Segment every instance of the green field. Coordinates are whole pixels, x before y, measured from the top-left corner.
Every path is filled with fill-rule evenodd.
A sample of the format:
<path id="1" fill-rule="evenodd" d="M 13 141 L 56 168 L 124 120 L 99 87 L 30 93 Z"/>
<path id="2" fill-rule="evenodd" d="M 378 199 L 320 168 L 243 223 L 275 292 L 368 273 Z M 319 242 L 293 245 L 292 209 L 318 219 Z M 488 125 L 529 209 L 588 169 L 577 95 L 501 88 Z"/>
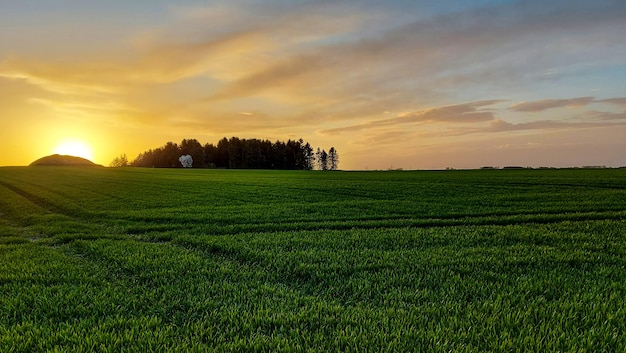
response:
<path id="1" fill-rule="evenodd" d="M 619 352 L 626 351 L 626 169 L 598 170 L 513 170 L 382 172 L 326 172 L 24 167 L 0 169 L 0 352 L 181 352 L 274 351 L 443 352 L 528 351 Z"/>

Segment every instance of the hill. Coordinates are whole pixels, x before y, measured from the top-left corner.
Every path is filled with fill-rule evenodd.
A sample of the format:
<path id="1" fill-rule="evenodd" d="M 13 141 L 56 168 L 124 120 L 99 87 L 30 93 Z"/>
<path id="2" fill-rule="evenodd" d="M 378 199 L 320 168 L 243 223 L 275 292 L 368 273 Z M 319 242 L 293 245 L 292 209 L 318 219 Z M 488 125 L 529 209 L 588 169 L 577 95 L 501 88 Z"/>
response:
<path id="1" fill-rule="evenodd" d="M 43 157 L 31 163 L 30 166 L 74 166 L 91 167 L 100 166 L 87 159 L 79 157 L 64 155 L 55 154 Z"/>

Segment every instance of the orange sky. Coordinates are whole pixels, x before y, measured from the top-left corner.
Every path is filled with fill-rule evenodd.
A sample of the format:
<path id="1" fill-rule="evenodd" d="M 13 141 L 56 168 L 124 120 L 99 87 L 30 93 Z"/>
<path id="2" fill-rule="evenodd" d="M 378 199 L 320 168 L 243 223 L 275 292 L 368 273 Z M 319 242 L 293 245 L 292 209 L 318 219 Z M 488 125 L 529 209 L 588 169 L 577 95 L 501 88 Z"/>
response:
<path id="1" fill-rule="evenodd" d="M 383 1 L 217 1 L 202 5 L 196 1 L 162 2 L 68 1 L 0 3 L 0 165 L 24 165 L 53 152 L 66 140 L 80 140 L 91 147 L 95 163 L 107 165 L 115 157 L 125 152 L 131 160 L 145 150 L 187 138 L 214 143 L 223 137 L 257 138 L 279 140 L 303 138 L 315 146 L 338 149 L 341 169 L 432 169 L 514 165 L 541 166 L 626 165 L 626 41 L 626 2 L 620 1 L 479 1 Z"/>

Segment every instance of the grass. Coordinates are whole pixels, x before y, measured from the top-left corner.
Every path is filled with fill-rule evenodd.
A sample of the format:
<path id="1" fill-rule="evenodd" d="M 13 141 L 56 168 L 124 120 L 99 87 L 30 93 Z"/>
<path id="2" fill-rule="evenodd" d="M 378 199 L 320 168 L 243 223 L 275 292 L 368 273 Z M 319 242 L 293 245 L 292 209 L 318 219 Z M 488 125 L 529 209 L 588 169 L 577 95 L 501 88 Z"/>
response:
<path id="1" fill-rule="evenodd" d="M 503 170 L 423 172 L 323 172 L 74 168 L 0 168 L 0 312 L 0 352 L 72 352 L 383 351 L 465 352 L 534 351 L 616 352 L 626 348 L 626 170 Z"/>

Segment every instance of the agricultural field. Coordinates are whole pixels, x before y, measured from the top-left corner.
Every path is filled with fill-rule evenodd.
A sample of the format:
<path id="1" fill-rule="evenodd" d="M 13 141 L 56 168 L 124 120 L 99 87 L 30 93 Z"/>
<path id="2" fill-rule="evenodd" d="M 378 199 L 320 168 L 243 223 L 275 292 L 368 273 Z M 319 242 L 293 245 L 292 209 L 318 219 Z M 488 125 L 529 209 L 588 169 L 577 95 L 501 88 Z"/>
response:
<path id="1" fill-rule="evenodd" d="M 626 169 L 586 170 L 499 170 L 388 172 L 338 172 L 106 168 L 0 167 L 0 352 L 321 352 L 338 351 L 371 352 L 503 352 L 617 352 L 626 350 Z"/>

